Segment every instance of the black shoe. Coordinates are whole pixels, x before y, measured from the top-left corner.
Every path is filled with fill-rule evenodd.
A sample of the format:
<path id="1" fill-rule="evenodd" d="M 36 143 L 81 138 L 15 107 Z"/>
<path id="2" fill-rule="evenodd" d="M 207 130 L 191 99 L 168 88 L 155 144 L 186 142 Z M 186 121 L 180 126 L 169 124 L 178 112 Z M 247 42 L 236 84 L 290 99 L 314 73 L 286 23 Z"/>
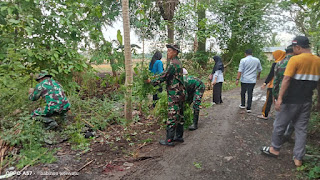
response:
<path id="1" fill-rule="evenodd" d="M 184 142 L 184 139 L 182 138 L 176 138 L 176 136 L 173 140 L 173 142 L 182 142 L 180 143 Z"/>
<path id="2" fill-rule="evenodd" d="M 192 131 L 198 129 L 198 123 L 199 115 L 199 111 L 194 111 L 194 114 L 193 123 L 190 127 L 189 125 L 189 130 Z"/>
<path id="3" fill-rule="evenodd" d="M 189 126 L 189 130 L 192 131 L 198 129 L 196 125 L 195 124 L 191 124 L 193 125 Z"/>
<path id="4" fill-rule="evenodd" d="M 162 145 L 170 146 L 174 146 L 175 145 L 173 141 L 174 140 L 169 140 L 171 139 L 167 140 L 161 140 L 158 142 Z"/>
<path id="5" fill-rule="evenodd" d="M 166 140 L 161 140 L 158 142 L 162 145 L 173 146 L 175 145 L 173 142 L 174 137 L 175 133 L 175 128 L 173 127 L 169 128 L 168 126 L 167 128 L 166 132 L 167 130 Z"/>

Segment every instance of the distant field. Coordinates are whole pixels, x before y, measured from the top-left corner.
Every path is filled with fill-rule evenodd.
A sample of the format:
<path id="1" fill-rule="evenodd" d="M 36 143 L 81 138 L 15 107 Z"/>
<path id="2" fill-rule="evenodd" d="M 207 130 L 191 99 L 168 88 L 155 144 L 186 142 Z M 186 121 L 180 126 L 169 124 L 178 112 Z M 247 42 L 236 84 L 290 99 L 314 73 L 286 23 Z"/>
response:
<path id="1" fill-rule="evenodd" d="M 104 73 L 112 72 L 112 69 L 110 63 L 107 63 L 98 65 L 91 64 L 91 65 L 93 68 L 99 72 Z M 133 59 L 133 66 L 134 68 L 136 64 L 143 61 L 141 60 L 143 59 Z M 149 64 L 150 60 L 151 59 L 145 59 L 145 64 Z M 164 63 L 167 61 L 164 59 L 162 59 L 162 62 Z"/>

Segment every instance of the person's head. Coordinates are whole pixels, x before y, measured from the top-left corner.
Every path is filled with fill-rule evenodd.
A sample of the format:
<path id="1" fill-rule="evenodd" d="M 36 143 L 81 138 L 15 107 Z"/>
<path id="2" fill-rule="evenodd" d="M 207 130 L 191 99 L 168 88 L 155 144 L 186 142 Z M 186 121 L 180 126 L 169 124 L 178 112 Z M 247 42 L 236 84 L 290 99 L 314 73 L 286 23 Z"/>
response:
<path id="1" fill-rule="evenodd" d="M 286 52 L 281 50 L 277 50 L 272 53 L 272 54 L 274 58 L 275 62 L 278 62 L 284 59 L 286 55 Z"/>
<path id="2" fill-rule="evenodd" d="M 215 62 L 216 63 L 222 61 L 220 56 L 214 56 L 213 58 Z"/>
<path id="3" fill-rule="evenodd" d="M 249 49 L 245 50 L 245 56 L 253 55 L 252 54 L 252 49 Z"/>
<path id="4" fill-rule="evenodd" d="M 152 68 L 154 64 L 157 60 L 161 60 L 162 56 L 161 52 L 157 50 L 156 51 L 152 58 L 150 63 L 150 67 Z"/>
<path id="5" fill-rule="evenodd" d="M 309 39 L 305 36 L 297 36 L 297 38 L 296 36 L 292 42 L 293 52 L 293 53 L 297 55 L 298 55 L 304 52 L 309 51 L 310 51 L 310 44 Z"/>
<path id="6" fill-rule="evenodd" d="M 174 45 L 168 44 L 167 46 L 166 44 L 167 50 L 167 58 L 170 59 L 174 58 L 175 57 L 179 54 L 180 50 L 180 49 L 179 45 Z"/>
<path id="7" fill-rule="evenodd" d="M 161 60 L 162 59 L 162 55 L 160 51 L 156 50 L 155 54 L 153 55 L 152 60 Z"/>
<path id="8" fill-rule="evenodd" d="M 293 53 L 293 47 L 294 46 L 290 45 L 285 49 L 287 55 L 292 55 Z"/>
<path id="9" fill-rule="evenodd" d="M 37 81 L 40 83 L 41 82 L 47 78 L 51 78 L 53 76 L 51 75 L 46 71 L 42 71 L 37 75 L 36 80 Z"/>

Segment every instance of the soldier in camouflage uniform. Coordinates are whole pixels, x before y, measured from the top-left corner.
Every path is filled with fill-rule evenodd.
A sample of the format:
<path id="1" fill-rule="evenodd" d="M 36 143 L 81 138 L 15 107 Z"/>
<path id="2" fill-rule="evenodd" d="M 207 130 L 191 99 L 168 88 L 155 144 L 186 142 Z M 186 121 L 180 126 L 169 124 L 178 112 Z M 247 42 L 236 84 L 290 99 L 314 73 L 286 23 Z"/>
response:
<path id="1" fill-rule="evenodd" d="M 178 45 L 167 45 L 168 50 L 167 53 L 168 54 L 167 58 L 170 59 L 170 63 L 167 69 L 156 78 L 150 82 L 155 86 L 165 81 L 166 81 L 166 86 L 168 98 L 168 116 L 167 127 L 166 129 L 167 133 L 166 140 L 159 140 L 161 145 L 173 146 L 175 144 L 172 142 L 175 135 L 183 143 L 183 126 L 184 122 L 183 111 L 183 107 L 185 99 L 185 89 L 183 79 L 183 75 L 182 64 L 177 56 L 180 51 Z"/>
<path id="2" fill-rule="evenodd" d="M 193 123 L 190 127 L 189 125 L 189 130 L 196 130 L 198 127 L 199 112 L 200 112 L 201 99 L 205 90 L 205 86 L 203 82 L 199 79 L 195 77 L 191 76 L 187 76 L 187 72 L 184 68 L 183 74 L 184 72 L 184 80 L 185 86 L 187 93 L 186 99 L 186 103 L 190 104 L 193 103 L 194 116 L 193 117 Z"/>
<path id="3" fill-rule="evenodd" d="M 39 82 L 34 89 L 32 88 L 29 89 L 29 99 L 33 101 L 34 101 L 38 100 L 41 96 L 46 101 L 46 105 L 43 109 L 39 108 L 35 110 L 31 114 L 33 118 L 42 122 L 46 124 L 46 129 L 53 129 L 57 127 L 58 127 L 58 123 L 51 117 L 56 116 L 60 116 L 61 119 L 65 120 L 66 113 L 70 108 L 70 104 L 64 92 L 60 83 L 51 78 L 52 76 L 48 74 L 49 73 L 42 71 L 44 72 L 40 72 L 36 79 Z"/>
<path id="4" fill-rule="evenodd" d="M 292 45 L 291 45 L 286 48 L 286 58 L 276 64 L 274 68 L 274 77 L 273 88 L 272 92 L 275 100 L 277 100 L 281 86 L 281 85 L 284 75 L 285 70 L 288 63 L 290 59 L 294 54 L 293 53 L 293 49 Z M 283 138 L 283 142 L 289 141 L 294 130 L 294 128 L 292 122 L 290 122 L 284 134 Z"/>

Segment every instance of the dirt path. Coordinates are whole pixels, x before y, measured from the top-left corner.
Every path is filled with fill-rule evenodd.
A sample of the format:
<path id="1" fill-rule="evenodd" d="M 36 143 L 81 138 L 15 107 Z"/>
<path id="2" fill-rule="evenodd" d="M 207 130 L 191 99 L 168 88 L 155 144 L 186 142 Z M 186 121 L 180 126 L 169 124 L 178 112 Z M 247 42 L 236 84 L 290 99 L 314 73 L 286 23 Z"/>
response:
<path id="1" fill-rule="evenodd" d="M 266 92 L 260 90 L 259 85 L 257 85 L 254 91 L 254 100 L 251 115 L 239 109 L 240 99 L 240 92 L 239 88 L 223 94 L 224 103 L 221 105 L 215 105 L 201 111 L 201 115 L 199 123 L 199 129 L 193 132 L 185 131 L 185 142 L 172 147 L 163 148 L 159 146 L 158 149 L 149 152 L 149 156 L 159 157 L 144 161 L 123 176 L 121 177 L 114 177 L 114 179 L 123 179 L 127 180 L 138 179 L 146 180 L 153 179 L 163 180 L 196 179 L 280 179 L 296 179 L 292 170 L 294 166 L 292 162 L 292 144 L 285 144 L 282 149 L 281 156 L 277 159 L 272 158 L 261 155 L 259 149 L 263 145 L 268 145 L 270 141 L 274 114 L 272 113 L 269 120 L 261 120 L 256 117 L 261 111 L 265 98 Z"/>
<path id="2" fill-rule="evenodd" d="M 133 149 L 129 146 L 126 140 L 116 141 L 113 146 L 104 143 L 100 143 L 99 137 L 91 145 L 91 151 L 84 153 L 70 150 L 70 146 L 67 142 L 59 145 L 60 148 L 56 155 L 57 161 L 51 164 L 42 164 L 25 169 L 34 172 L 33 176 L 16 176 L 9 179 L 31 179 L 35 180 L 50 179 L 66 180 L 69 176 L 53 175 L 44 175 L 38 172 L 77 172 L 81 169 L 78 175 L 70 178 L 72 180 L 136 180 L 183 180 L 191 180 L 195 179 L 199 180 L 216 179 L 255 179 L 259 180 L 282 179 L 296 179 L 293 169 L 295 168 L 292 162 L 292 154 L 293 144 L 287 143 L 282 148 L 280 157 L 276 159 L 264 156 L 260 154 L 259 148 L 264 145 L 269 145 L 271 136 L 273 119 L 274 116 L 272 111 L 270 120 L 262 120 L 257 118 L 265 101 L 265 97 L 266 91 L 261 91 L 259 87 L 262 81 L 259 82 L 254 91 L 252 113 L 249 114 L 244 111 L 239 109 L 240 99 L 240 88 L 223 93 L 223 104 L 210 107 L 202 110 L 200 114 L 199 129 L 195 131 L 186 131 L 184 136 L 185 142 L 172 147 L 160 146 L 158 142 L 159 138 L 164 136 L 164 130 L 159 130 L 159 124 L 146 120 L 142 123 L 134 125 L 129 128 L 138 133 L 129 137 L 148 141 L 136 141 L 137 146 Z M 119 133 L 125 130 L 121 125 L 115 125 L 106 132 L 112 131 L 116 137 L 123 137 Z M 93 160 L 95 161 L 82 169 L 82 166 Z M 134 132 L 124 132 L 129 134 Z"/>

